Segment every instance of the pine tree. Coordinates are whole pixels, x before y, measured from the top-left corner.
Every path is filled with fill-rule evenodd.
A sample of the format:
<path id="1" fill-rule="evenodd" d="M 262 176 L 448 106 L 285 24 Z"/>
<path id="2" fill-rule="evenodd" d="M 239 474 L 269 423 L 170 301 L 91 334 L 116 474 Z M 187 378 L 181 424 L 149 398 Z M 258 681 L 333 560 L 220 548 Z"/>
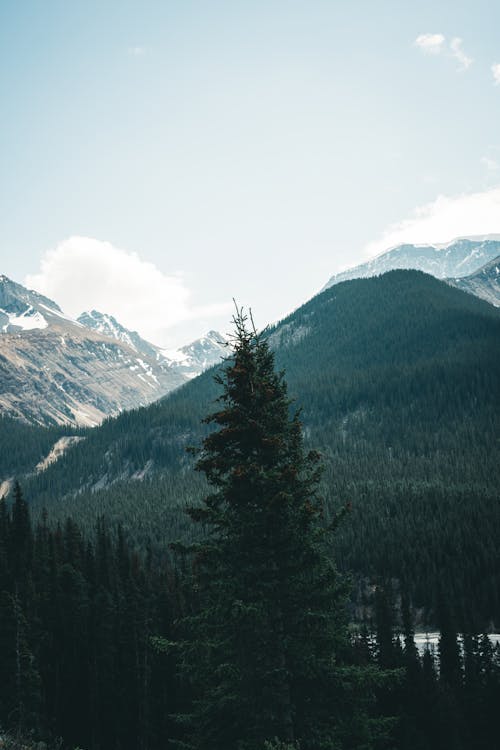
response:
<path id="1" fill-rule="evenodd" d="M 16 482 L 14 489 L 14 501 L 9 512 L 2 499 L 0 510 L 0 672 L 2 676 L 0 691 L 0 721 L 18 733 L 38 726 L 40 694 L 39 674 L 33 649 L 33 623 L 34 595 L 32 577 L 33 536 L 28 506 L 24 499 L 20 485 Z"/>
<path id="2" fill-rule="evenodd" d="M 204 473 L 212 490 L 199 506 L 190 508 L 190 516 L 204 527 L 205 540 L 196 545 L 193 568 L 200 606 L 182 622 L 185 641 L 178 647 L 181 672 L 189 680 L 196 699 L 191 713 L 182 717 L 188 732 L 185 746 L 205 750 L 263 750 L 265 743 L 274 741 L 305 750 L 355 747 L 359 749 L 371 747 L 369 721 L 360 700 L 368 700 L 372 691 L 361 683 L 370 681 L 373 672 L 346 664 L 349 643 L 343 609 L 344 589 L 331 559 L 330 534 L 336 524 L 327 524 L 318 490 L 321 468 L 317 452 L 304 453 L 299 413 L 292 416 L 283 373 L 275 373 L 273 353 L 264 339 L 248 327 L 246 318 L 240 311 L 235 317 L 234 351 L 216 380 L 223 389 L 216 411 L 203 421 L 217 428 L 204 439 L 196 468 Z"/>
<path id="3" fill-rule="evenodd" d="M 440 730 L 441 742 L 451 750 L 461 750 L 464 746 L 464 718 L 460 709 L 460 699 L 463 685 L 462 658 L 456 630 L 452 613 L 448 599 L 444 592 L 440 591 L 438 606 L 438 615 L 440 624 L 439 653 L 440 699 Z"/>
<path id="4" fill-rule="evenodd" d="M 19 594 L 24 597 L 28 597 L 29 581 L 32 565 L 33 543 L 33 536 L 28 505 L 24 498 L 20 485 L 17 481 L 14 486 L 13 496 L 14 495 L 11 513 L 10 538 L 11 573 L 18 587 Z"/>

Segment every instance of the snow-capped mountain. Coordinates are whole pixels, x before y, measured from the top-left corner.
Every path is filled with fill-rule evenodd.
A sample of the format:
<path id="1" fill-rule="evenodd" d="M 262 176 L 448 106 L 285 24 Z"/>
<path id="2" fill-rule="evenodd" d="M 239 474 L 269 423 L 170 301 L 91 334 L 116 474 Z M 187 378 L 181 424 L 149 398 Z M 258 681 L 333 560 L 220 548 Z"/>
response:
<path id="1" fill-rule="evenodd" d="M 167 351 L 143 339 L 137 332 L 128 330 L 112 316 L 95 310 L 84 313 L 76 320 L 64 314 L 55 302 L 0 275 L 0 413 L 42 424 L 96 425 L 108 416 L 151 403 L 227 355 L 223 336 L 213 331 L 179 350 Z"/>
<path id="2" fill-rule="evenodd" d="M 217 331 L 211 330 L 204 336 L 179 349 L 188 360 L 184 363 L 193 366 L 197 365 L 205 369 L 217 363 L 222 358 L 228 356 L 228 340 Z"/>
<path id="3" fill-rule="evenodd" d="M 178 349 L 164 349 L 143 339 L 137 332 L 130 330 L 121 325 L 113 316 L 93 310 L 89 312 L 84 312 L 78 318 L 78 322 L 89 328 L 126 344 L 139 353 L 143 354 L 156 360 L 159 366 L 168 367 L 182 374 L 187 378 L 191 378 L 199 374 L 204 370 L 217 363 L 228 354 L 226 338 L 216 331 L 210 331 L 204 336 Z"/>
<path id="4" fill-rule="evenodd" d="M 223 358 L 228 356 L 228 340 L 218 332 L 211 330 L 204 336 L 177 350 L 171 350 L 165 349 L 161 350 L 161 354 L 189 378 L 196 376 L 203 370 L 219 362 Z"/>
<path id="5" fill-rule="evenodd" d="M 55 302 L 12 281 L 4 276 L 0 276 L 0 413 L 41 424 L 96 425 L 108 416 L 152 402 L 187 380 L 182 373 L 120 341 L 88 328 L 64 314 Z"/>
<path id="6" fill-rule="evenodd" d="M 462 278 L 457 278 L 447 279 L 448 283 L 456 287 L 483 299 L 496 307 L 500 307 L 500 255 L 487 263 L 474 273 Z"/>
<path id="7" fill-rule="evenodd" d="M 445 244 L 424 245 L 404 244 L 394 247 L 366 262 L 350 269 L 332 276 L 323 289 L 326 289 L 340 282 L 357 278 L 364 278 L 382 274 L 390 270 L 401 269 L 414 269 L 423 271 L 443 280 L 464 277 L 474 273 L 481 267 L 496 258 L 500 253 L 500 235 L 488 235 L 477 237 L 466 237 L 455 239 L 449 243 Z"/>
<path id="8" fill-rule="evenodd" d="M 136 351 L 149 357 L 157 358 L 159 348 L 144 339 L 135 331 L 131 331 L 122 325 L 111 315 L 94 310 L 90 310 L 82 313 L 76 320 L 87 328 L 120 341 Z"/>
<path id="9" fill-rule="evenodd" d="M 0 333 L 12 333 L 37 329 L 42 330 L 48 327 L 51 323 L 71 320 L 61 310 L 55 302 L 32 290 L 27 289 L 21 285 L 14 282 L 4 275 L 0 275 Z"/>

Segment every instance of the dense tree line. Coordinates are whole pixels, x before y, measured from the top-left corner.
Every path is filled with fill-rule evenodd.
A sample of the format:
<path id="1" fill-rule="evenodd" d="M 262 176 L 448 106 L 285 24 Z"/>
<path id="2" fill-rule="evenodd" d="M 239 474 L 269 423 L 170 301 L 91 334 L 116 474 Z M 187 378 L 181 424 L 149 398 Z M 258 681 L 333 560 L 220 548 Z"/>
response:
<path id="1" fill-rule="evenodd" d="M 55 442 L 62 436 L 67 434 L 67 430 L 62 426 L 45 427 L 30 425 L 18 419 L 0 415 L 0 483 L 9 478 L 32 472 L 37 464 L 48 455 Z M 85 434 L 83 430 L 75 430 L 73 434 Z"/>
<path id="2" fill-rule="evenodd" d="M 181 675 L 175 657 L 154 644 L 180 635 L 172 621 L 196 610 L 177 574 L 131 551 L 119 529 L 111 530 L 102 518 L 93 535 L 86 537 L 71 519 L 61 527 L 50 528 L 44 519 L 34 525 L 19 488 L 11 506 L 0 505 L 0 729 L 11 733 L 8 748 L 26 747 L 27 740 L 17 743 L 14 737 L 45 739 L 49 744 L 62 736 L 64 747 L 111 750 L 127 749 L 162 750 L 183 737 L 183 730 L 173 715 L 189 716 L 193 696 L 188 675 Z M 370 688 L 372 720 L 385 729 L 375 747 L 396 750 L 489 750 L 497 746 L 497 711 L 500 704 L 500 649 L 486 636 L 469 631 L 458 638 L 448 600 L 440 603 L 441 635 L 437 649 L 419 653 L 414 642 L 414 613 L 403 591 L 403 604 L 396 607 L 394 585 L 385 584 L 370 593 L 364 615 L 344 644 L 344 658 L 361 669 L 374 669 L 386 677 Z"/>
<path id="3" fill-rule="evenodd" d="M 500 704 L 500 644 L 494 645 L 486 634 L 480 635 L 469 632 L 457 635 L 453 613 L 453 603 L 442 591 L 439 604 L 440 634 L 436 650 L 427 645 L 420 653 L 415 644 L 414 613 L 404 592 L 397 617 L 392 583 L 385 582 L 377 587 L 372 597 L 373 616 L 357 633 L 355 642 L 360 663 L 365 665 L 376 664 L 381 668 L 392 670 L 396 679 L 379 690 L 377 698 L 380 711 L 392 711 L 395 719 L 388 747 L 399 750 L 492 750 L 498 746 L 498 733 L 496 713 Z"/>
<path id="4" fill-rule="evenodd" d="M 298 414 L 291 412 L 283 375 L 274 371 L 274 357 L 265 340 L 245 327 L 245 319 L 238 314 L 235 352 L 216 380 L 223 388 L 216 408 L 205 421 L 216 429 L 207 432 L 195 467 L 207 476 L 203 494 L 187 510 L 201 530 L 191 543 L 174 545 L 181 554 L 173 568 L 145 537 L 141 554 L 134 551 L 122 526 L 99 519 L 91 535 L 70 518 L 61 526 L 50 526 L 44 513 L 34 525 L 18 484 L 11 505 L 0 504 L 0 724 L 16 736 L 61 737 L 67 747 L 156 750 L 167 746 L 205 750 L 410 750 L 493 748 L 496 741 L 496 709 L 500 696 L 500 649 L 470 626 L 457 637 L 457 620 L 462 602 L 444 575 L 437 581 L 434 607 L 440 630 L 437 660 L 429 650 L 419 655 L 414 639 L 413 590 L 401 575 L 373 586 L 359 584 L 364 611 L 357 616 L 357 629 L 348 629 L 344 578 L 337 573 L 330 545 L 340 519 L 326 507 L 321 495 L 319 454 L 303 447 L 304 433 Z"/>
<path id="5" fill-rule="evenodd" d="M 120 529 L 111 531 L 101 518 L 93 535 L 85 540 L 77 524 L 68 519 L 62 527 L 49 528 L 45 517 L 32 526 L 27 504 L 18 485 L 11 508 L 2 499 L 0 510 L 0 726 L 18 735 L 33 734 L 39 738 L 63 738 L 66 745 L 97 749 L 162 747 L 167 736 L 172 736 L 169 715 L 176 706 L 171 665 L 168 658 L 157 656 L 150 638 L 157 633 L 169 634 L 176 600 L 168 569 L 153 567 L 151 560 L 137 556 L 128 546 Z"/>
<path id="6" fill-rule="evenodd" d="M 397 271 L 378 278 L 350 281 L 324 291 L 266 334 L 276 354 L 277 367 L 286 369 L 290 392 L 302 405 L 305 443 L 321 452 L 325 468 L 323 490 L 331 513 L 349 501 L 352 508 L 351 522 L 340 530 L 335 552 L 338 565 L 363 577 L 387 575 L 401 580 L 429 622 L 436 622 L 437 580 L 442 578 L 454 593 L 460 627 L 484 628 L 500 621 L 500 571 L 497 548 L 500 525 L 500 507 L 497 502 L 500 449 L 500 313 L 492 306 L 419 272 Z M 210 371 L 153 405 L 107 421 L 44 473 L 30 479 L 26 486 L 36 508 L 51 507 L 51 516 L 63 519 L 69 510 L 83 527 L 92 528 L 102 508 L 111 519 L 121 519 L 136 544 L 144 550 L 148 539 L 154 545 L 183 536 L 187 541 L 195 532 L 185 519 L 184 508 L 205 490 L 203 478 L 195 475 L 184 447 L 200 442 L 209 427 L 199 423 L 218 393 Z"/>

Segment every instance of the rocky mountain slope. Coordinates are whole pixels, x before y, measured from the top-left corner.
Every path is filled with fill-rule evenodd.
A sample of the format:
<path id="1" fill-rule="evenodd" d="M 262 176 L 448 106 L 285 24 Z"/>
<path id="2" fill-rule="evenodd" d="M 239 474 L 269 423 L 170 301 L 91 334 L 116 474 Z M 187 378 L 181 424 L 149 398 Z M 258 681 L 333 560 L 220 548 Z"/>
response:
<path id="1" fill-rule="evenodd" d="M 460 289 L 483 299 L 496 307 L 500 307 L 500 256 L 487 263 L 476 272 L 462 278 L 447 279 L 448 283 Z"/>
<path id="2" fill-rule="evenodd" d="M 341 282 L 358 278 L 366 278 L 382 274 L 388 271 L 398 269 L 413 269 L 423 271 L 441 279 L 464 277 L 474 273 L 480 268 L 494 259 L 500 254 L 500 235 L 488 235 L 484 237 L 467 237 L 455 239 L 449 243 L 445 244 L 424 245 L 404 244 L 390 249 L 362 264 L 332 276 L 324 288 L 325 289 Z"/>
<path id="3" fill-rule="evenodd" d="M 62 312 L 60 308 L 55 302 L 32 290 L 29 290 L 5 276 L 0 274 L 0 333 L 18 333 L 29 330 L 45 330 L 50 324 L 59 323 L 63 321 L 74 323 L 71 319 Z"/>
<path id="4" fill-rule="evenodd" d="M 126 344 L 137 352 L 155 360 L 164 366 L 166 365 L 182 375 L 187 379 L 194 377 L 207 368 L 219 362 L 228 352 L 228 343 L 225 337 L 217 331 L 211 330 L 204 336 L 178 349 L 164 349 L 143 339 L 136 331 L 132 331 L 122 326 L 113 316 L 93 310 L 81 314 L 77 319 L 81 324 L 90 329 Z"/>
<path id="5" fill-rule="evenodd" d="M 75 320 L 64 314 L 56 303 L 4 277 L 0 276 L 0 415 L 20 418 L 35 424 L 97 425 L 106 417 L 151 403 L 180 385 L 220 357 L 222 348 L 211 341 L 204 353 L 205 343 L 191 343 L 192 357 L 180 350 L 175 358 L 170 358 L 160 349 L 122 326 L 113 317 L 93 311 Z"/>
<path id="6" fill-rule="evenodd" d="M 190 379 L 198 375 L 204 370 L 218 363 L 223 358 L 229 355 L 228 342 L 223 335 L 216 331 L 211 330 L 204 336 L 184 346 L 177 350 L 161 350 L 161 354 L 174 364 L 178 370 Z"/>
<path id="7" fill-rule="evenodd" d="M 33 423 L 44 424 L 97 425 L 106 417 L 153 401 L 184 382 L 182 375 L 171 368 L 158 366 L 155 361 L 142 357 L 127 346 L 65 320 L 56 319 L 44 328 L 25 330 L 21 333 L 3 333 L 0 339 L 0 412 L 4 415 L 19 417 Z"/>
<path id="8" fill-rule="evenodd" d="M 158 347 L 142 338 L 136 331 L 131 331 L 123 326 L 111 315 L 94 310 L 84 312 L 78 316 L 77 322 L 89 329 L 108 337 L 117 340 L 126 345 L 140 354 L 157 359 L 160 351 Z"/>

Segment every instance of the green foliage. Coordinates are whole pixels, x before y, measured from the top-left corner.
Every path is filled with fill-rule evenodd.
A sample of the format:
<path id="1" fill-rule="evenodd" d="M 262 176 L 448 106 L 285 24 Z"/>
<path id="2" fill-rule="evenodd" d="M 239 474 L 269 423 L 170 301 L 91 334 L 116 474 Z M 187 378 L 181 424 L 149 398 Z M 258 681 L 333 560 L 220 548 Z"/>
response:
<path id="1" fill-rule="evenodd" d="M 18 486 L 12 508 L 0 503 L 0 703 L 0 724 L 16 738 L 35 737 L 50 741 L 58 737 L 64 737 L 64 748 L 80 745 L 89 749 L 134 750 L 139 747 L 163 746 L 173 731 L 168 716 L 177 706 L 173 685 L 174 673 L 170 658 L 157 656 L 151 643 L 153 632 L 170 633 L 175 596 L 170 595 L 173 577 L 164 565 L 160 570 L 149 561 L 144 562 L 129 548 L 120 529 L 112 533 L 101 519 L 90 543 L 85 541 L 79 527 L 69 519 L 62 528 L 50 529 L 45 518 L 32 530 L 28 507 Z"/>
<path id="2" fill-rule="evenodd" d="M 325 544 L 333 528 L 324 519 L 323 502 L 318 492 L 320 473 L 318 453 L 304 451 L 301 424 L 297 413 L 289 417 L 290 404 L 283 375 L 274 371 L 274 356 L 266 341 L 246 327 L 246 319 L 239 313 L 235 318 L 234 355 L 215 380 L 222 388 L 217 410 L 204 420 L 216 428 L 205 437 L 195 467 L 206 476 L 210 490 L 201 503 L 189 507 L 189 516 L 206 530 L 204 540 L 183 550 L 194 554 L 192 588 L 199 593 L 194 609 L 182 622 L 179 646 L 181 673 L 194 690 L 195 698 L 191 714 L 182 716 L 187 736 L 182 745 L 202 750 L 259 750 L 274 737 L 279 747 L 325 748 L 371 747 L 368 712 L 371 677 L 366 670 L 348 664 L 349 644 L 344 607 L 344 589 Z"/>
<path id="3" fill-rule="evenodd" d="M 33 471 L 34 467 L 48 455 L 55 442 L 64 435 L 71 434 L 84 434 L 81 430 L 75 430 L 62 427 L 44 427 L 36 425 L 30 425 L 20 420 L 0 415 L 0 483 L 4 480 L 15 476 L 19 477 L 25 473 Z"/>
<path id="4" fill-rule="evenodd" d="M 364 649 L 366 664 L 386 659 L 389 652 L 399 678 L 386 685 L 381 684 L 377 694 L 380 711 L 386 712 L 389 705 L 396 718 L 391 733 L 392 740 L 387 747 L 403 750 L 440 750 L 445 747 L 454 750 L 483 749 L 497 747 L 496 719 L 492 707 L 500 696 L 500 646 L 494 647 L 487 635 L 480 636 L 469 633 L 458 637 L 452 626 L 453 621 L 449 601 L 442 595 L 440 605 L 441 628 L 437 658 L 426 646 L 420 655 L 414 642 L 414 615 L 405 591 L 402 596 L 402 631 L 395 618 L 388 617 L 391 601 L 391 589 L 387 585 L 384 591 L 376 593 L 376 635 L 369 649 Z"/>
<path id="5" fill-rule="evenodd" d="M 417 271 L 395 271 L 378 278 L 349 281 L 324 291 L 267 333 L 279 368 L 285 367 L 291 395 L 300 399 L 306 445 L 320 449 L 325 470 L 322 483 L 329 514 L 349 502 L 351 506 L 351 522 L 340 527 L 334 552 L 339 568 L 359 576 L 398 578 L 418 608 L 425 607 L 427 621 L 437 624 L 438 580 L 454 601 L 458 626 L 479 629 L 500 620 L 500 570 L 497 547 L 500 530 L 500 508 L 498 502 L 498 468 L 500 457 L 500 313 L 494 307 Z M 64 518 L 68 512 L 90 529 L 101 511 L 114 521 L 120 519 L 142 550 L 148 540 L 165 555 L 168 542 L 181 536 L 187 541 L 195 534 L 186 522 L 184 508 L 207 489 L 203 477 L 195 475 L 184 447 L 202 440 L 210 427 L 198 425 L 217 393 L 209 371 L 156 404 L 107 421 L 50 468 L 26 485 L 37 507 L 50 506 L 52 516 Z M 140 485 L 130 479 L 145 473 Z"/>

